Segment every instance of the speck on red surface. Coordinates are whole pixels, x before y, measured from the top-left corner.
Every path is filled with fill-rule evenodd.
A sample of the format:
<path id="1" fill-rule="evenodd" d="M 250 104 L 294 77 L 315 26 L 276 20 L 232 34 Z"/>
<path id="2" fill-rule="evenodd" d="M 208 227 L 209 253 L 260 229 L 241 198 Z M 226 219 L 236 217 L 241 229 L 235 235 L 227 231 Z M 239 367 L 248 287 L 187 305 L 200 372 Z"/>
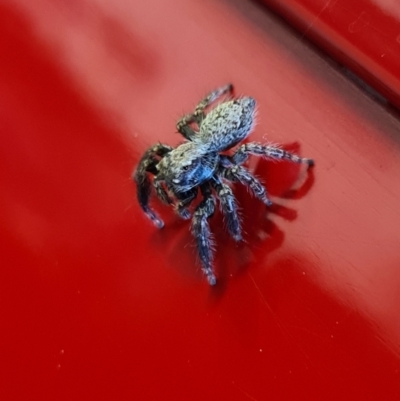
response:
<path id="1" fill-rule="evenodd" d="M 0 5 L 0 320 L 1 400 L 388 400 L 400 399 L 399 362 L 400 251 L 399 118 L 373 101 L 279 19 L 252 3 L 174 1 L 36 1 L 8 0 Z M 177 220 L 170 210 L 153 202 L 167 224 L 158 232 L 140 212 L 129 175 L 144 150 L 158 140 L 175 146 L 181 138 L 175 133 L 175 121 L 182 113 L 190 110 L 204 93 L 226 82 L 234 82 L 237 94 L 251 95 L 257 100 L 259 121 L 251 140 L 277 142 L 315 160 L 317 166 L 308 173 L 297 166 L 251 159 L 250 167 L 264 180 L 275 204 L 269 211 L 240 188 L 235 188 L 242 210 L 246 242 L 237 246 L 224 231 L 219 214 L 211 221 L 217 248 L 215 265 L 219 276 L 218 288 L 209 288 L 199 270 L 187 222 Z"/>

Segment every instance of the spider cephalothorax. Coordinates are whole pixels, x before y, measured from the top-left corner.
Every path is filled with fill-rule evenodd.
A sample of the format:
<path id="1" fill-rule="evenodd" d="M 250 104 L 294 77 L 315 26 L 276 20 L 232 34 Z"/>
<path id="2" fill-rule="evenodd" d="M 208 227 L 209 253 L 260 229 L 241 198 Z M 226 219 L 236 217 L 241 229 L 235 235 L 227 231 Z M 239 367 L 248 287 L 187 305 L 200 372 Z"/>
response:
<path id="1" fill-rule="evenodd" d="M 210 285 L 214 285 L 217 281 L 212 267 L 212 243 L 208 220 L 214 214 L 215 202 L 214 194 L 218 198 L 228 231 L 237 242 L 242 239 L 240 222 L 238 218 L 236 202 L 231 188 L 228 184 L 232 182 L 238 182 L 248 187 L 255 196 L 267 205 L 271 205 L 264 188 L 258 179 L 242 166 L 249 154 L 257 155 L 275 159 L 284 159 L 297 163 L 305 163 L 309 166 L 314 165 L 311 159 L 301 158 L 278 147 L 252 142 L 240 145 L 231 155 L 219 153 L 229 149 L 238 144 L 249 135 L 254 125 L 255 101 L 252 97 L 243 97 L 222 102 L 206 114 L 205 109 L 219 97 L 232 93 L 233 88 L 230 84 L 217 89 L 206 96 L 196 107 L 193 113 L 184 116 L 177 122 L 177 130 L 185 138 L 184 142 L 175 148 L 161 144 L 154 145 L 145 152 L 133 174 L 133 178 L 137 187 L 137 198 L 142 209 L 158 228 L 163 228 L 163 223 L 148 205 L 152 186 L 161 202 L 172 205 L 179 216 L 185 219 L 190 218 L 189 205 L 196 197 L 200 189 L 202 199 L 195 209 L 192 219 L 191 230 L 196 242 L 202 268 Z M 151 174 L 154 178 L 150 181 Z"/>
<path id="2" fill-rule="evenodd" d="M 158 172 L 157 179 L 164 181 L 167 187 L 174 193 L 180 192 L 185 192 L 197 186 L 203 182 L 211 178 L 215 171 L 218 165 L 218 154 L 215 152 L 209 152 L 201 146 L 197 146 L 192 142 L 187 142 L 182 144 L 165 156 L 156 167 Z"/>

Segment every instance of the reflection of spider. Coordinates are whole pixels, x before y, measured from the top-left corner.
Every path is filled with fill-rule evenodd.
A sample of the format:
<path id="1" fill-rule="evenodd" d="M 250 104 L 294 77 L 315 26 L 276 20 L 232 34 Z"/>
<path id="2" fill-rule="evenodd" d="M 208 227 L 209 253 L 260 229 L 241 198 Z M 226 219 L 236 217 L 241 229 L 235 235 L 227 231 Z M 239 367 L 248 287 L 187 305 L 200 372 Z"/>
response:
<path id="1" fill-rule="evenodd" d="M 186 140 L 174 149 L 167 145 L 157 144 L 148 149 L 143 155 L 133 176 L 137 186 L 137 196 L 140 206 L 148 217 L 159 228 L 163 228 L 163 223 L 148 206 L 152 185 L 158 197 L 163 203 L 172 205 L 179 216 L 184 219 L 190 219 L 190 213 L 186 207 L 196 198 L 199 188 L 203 199 L 195 209 L 192 220 L 191 231 L 196 241 L 202 269 L 210 285 L 215 285 L 216 279 L 212 268 L 213 246 L 208 220 L 213 215 L 215 207 L 214 192 L 219 201 L 228 231 L 237 242 L 242 239 L 236 203 L 232 190 L 226 182 L 238 182 L 246 186 L 259 199 L 268 206 L 272 203 L 268 198 L 265 190 L 260 181 L 241 165 L 247 159 L 249 154 L 257 155 L 275 159 L 284 159 L 297 163 L 305 163 L 309 166 L 314 165 L 313 160 L 299 157 L 276 147 L 252 142 L 240 145 L 232 155 L 219 153 L 230 149 L 248 136 L 254 124 L 255 100 L 250 97 L 243 97 L 222 102 L 205 115 L 205 109 L 218 98 L 228 93 L 232 95 L 233 86 L 229 84 L 210 93 L 199 103 L 192 114 L 185 115 L 177 122 L 177 129 Z M 154 176 L 153 182 L 149 181 L 149 173 Z M 193 130 L 193 124 L 197 125 L 198 131 Z"/>

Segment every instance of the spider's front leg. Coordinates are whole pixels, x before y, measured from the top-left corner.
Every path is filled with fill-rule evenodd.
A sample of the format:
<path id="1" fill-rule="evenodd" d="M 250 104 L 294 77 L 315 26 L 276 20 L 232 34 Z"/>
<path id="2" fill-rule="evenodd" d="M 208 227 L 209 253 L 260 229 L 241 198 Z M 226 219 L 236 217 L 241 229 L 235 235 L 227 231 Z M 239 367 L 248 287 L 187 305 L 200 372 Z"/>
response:
<path id="1" fill-rule="evenodd" d="M 235 240 L 238 241 L 242 240 L 240 221 L 238 214 L 236 200 L 234 196 L 231 188 L 227 185 L 223 183 L 216 177 L 214 177 L 214 181 L 212 183 L 213 188 L 214 188 L 220 203 L 222 211 L 228 231 Z"/>
<path id="2" fill-rule="evenodd" d="M 211 92 L 203 99 L 199 102 L 195 109 L 193 113 L 183 116 L 177 123 L 176 127 L 178 131 L 182 136 L 188 140 L 192 141 L 196 133 L 190 126 L 193 123 L 197 123 L 199 126 L 204 118 L 204 111 L 209 105 L 220 97 L 229 92 L 231 95 L 233 91 L 233 84 L 228 84 Z"/>
<path id="3" fill-rule="evenodd" d="M 187 208 L 190 204 L 196 197 L 196 196 L 198 192 L 197 186 L 189 191 L 182 193 L 177 193 L 175 194 L 178 201 L 175 205 L 174 210 L 175 208 L 175 211 L 181 218 L 186 220 L 190 218 L 190 213 Z"/>
<path id="4" fill-rule="evenodd" d="M 207 278 L 209 285 L 216 285 L 216 278 L 213 271 L 212 266 L 213 253 L 212 249 L 213 247 L 208 219 L 213 215 L 215 208 L 215 202 L 209 185 L 207 184 L 201 186 L 201 191 L 204 198 L 197 207 L 194 213 L 191 226 L 191 232 L 195 239 L 203 272 Z"/>
<path id="5" fill-rule="evenodd" d="M 157 228 L 162 228 L 164 224 L 162 220 L 158 218 L 152 209 L 148 206 L 152 185 L 148 175 L 152 174 L 156 176 L 157 172 L 156 167 L 160 159 L 173 149 L 167 145 L 157 144 L 148 149 L 141 158 L 137 167 L 132 174 L 132 179 L 135 181 L 137 190 L 137 196 L 138 202 L 141 208 L 147 216 L 154 224 Z"/>
<path id="6" fill-rule="evenodd" d="M 286 151 L 278 147 L 271 146 L 258 143 L 254 142 L 249 142 L 251 143 L 242 144 L 236 151 L 233 155 L 232 158 L 233 163 L 238 165 L 242 163 L 247 160 L 248 156 L 251 154 L 279 160 L 287 160 L 296 163 L 304 163 L 310 166 L 314 166 L 314 160 L 306 158 L 302 158 L 296 155 Z"/>
<path id="7" fill-rule="evenodd" d="M 164 180 L 163 179 L 160 175 L 156 175 L 153 181 L 153 186 L 155 190 L 157 196 L 162 202 L 163 203 L 168 205 L 172 204 L 172 199 L 171 199 L 163 185 L 164 184 Z"/>

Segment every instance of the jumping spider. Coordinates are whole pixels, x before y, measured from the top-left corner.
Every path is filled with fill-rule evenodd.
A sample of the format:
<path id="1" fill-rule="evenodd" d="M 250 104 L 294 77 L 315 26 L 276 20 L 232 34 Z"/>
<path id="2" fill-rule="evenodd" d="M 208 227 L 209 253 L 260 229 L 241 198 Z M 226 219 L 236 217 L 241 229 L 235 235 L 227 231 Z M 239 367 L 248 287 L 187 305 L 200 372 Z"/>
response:
<path id="1" fill-rule="evenodd" d="M 193 113 L 183 116 L 177 123 L 177 130 L 186 140 L 175 148 L 159 143 L 149 148 L 142 157 L 132 177 L 136 184 L 139 205 L 147 216 L 158 228 L 162 228 L 164 224 L 148 205 L 152 186 L 161 202 L 173 206 L 177 214 L 184 219 L 190 219 L 189 205 L 196 197 L 200 189 L 202 197 L 193 214 L 191 226 L 191 232 L 195 239 L 202 269 L 210 285 L 216 285 L 216 278 L 212 267 L 213 249 L 208 219 L 213 215 L 215 207 L 215 194 L 219 201 L 228 232 L 237 241 L 242 240 L 240 221 L 238 217 L 236 201 L 231 188 L 227 183 L 237 182 L 248 187 L 253 194 L 267 206 L 272 204 L 259 180 L 242 166 L 250 154 L 276 159 L 285 159 L 295 163 L 304 163 L 311 167 L 314 163 L 312 159 L 302 158 L 277 147 L 253 142 L 242 144 L 230 155 L 222 153 L 243 141 L 253 129 L 256 103 L 252 97 L 234 98 L 218 104 L 206 114 L 205 110 L 213 102 L 225 94 L 232 96 L 233 86 L 229 84 L 210 92 L 196 107 Z M 154 175 L 154 180 L 150 182 L 149 175 Z M 192 126 L 197 124 L 197 129 Z"/>

